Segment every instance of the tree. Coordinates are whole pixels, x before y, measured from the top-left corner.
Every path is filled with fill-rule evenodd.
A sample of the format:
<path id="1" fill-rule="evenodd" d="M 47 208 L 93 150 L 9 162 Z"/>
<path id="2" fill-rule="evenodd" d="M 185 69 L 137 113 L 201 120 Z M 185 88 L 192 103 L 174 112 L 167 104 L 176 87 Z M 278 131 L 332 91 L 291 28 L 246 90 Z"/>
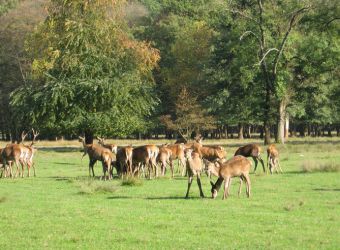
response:
<path id="1" fill-rule="evenodd" d="M 178 132 L 184 139 L 188 140 L 191 136 L 193 132 L 199 133 L 201 131 L 206 129 L 210 129 L 214 128 L 214 121 L 213 117 L 209 116 L 206 111 L 199 105 L 196 98 L 191 96 L 188 91 L 184 86 L 180 92 L 180 93 L 176 102 L 175 116 L 167 115 L 160 117 L 161 122 L 169 129 Z"/>
<path id="2" fill-rule="evenodd" d="M 74 133 L 85 132 L 86 142 L 91 143 L 95 134 L 121 136 L 146 129 L 145 119 L 152 111 L 157 102 L 153 89 L 153 80 L 151 72 L 159 59 L 158 51 L 152 48 L 148 43 L 136 41 L 132 36 L 124 21 L 122 13 L 124 1 L 97 0 L 93 1 L 69 0 L 53 0 L 48 10 L 48 16 L 44 23 L 40 25 L 27 41 L 27 50 L 32 59 L 32 70 L 30 83 L 17 89 L 12 95 L 11 103 L 16 120 L 38 126 L 47 131 L 53 130 L 57 133 Z"/>

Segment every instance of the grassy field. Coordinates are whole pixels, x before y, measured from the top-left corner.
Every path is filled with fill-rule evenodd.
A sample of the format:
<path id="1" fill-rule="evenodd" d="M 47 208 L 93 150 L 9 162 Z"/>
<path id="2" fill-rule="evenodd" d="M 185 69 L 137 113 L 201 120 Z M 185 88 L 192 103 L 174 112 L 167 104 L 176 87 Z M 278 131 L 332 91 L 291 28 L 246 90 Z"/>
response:
<path id="1" fill-rule="evenodd" d="M 197 184 L 193 183 L 189 200 L 184 199 L 188 180 L 183 177 L 169 178 L 168 176 L 154 180 L 142 180 L 130 185 L 123 185 L 120 179 L 105 182 L 88 178 L 87 158 L 81 162 L 81 154 L 78 148 L 41 148 L 36 155 L 37 178 L 0 179 L 0 249 L 152 249 L 280 249 L 339 249 L 340 243 L 340 139 L 294 140 L 284 146 L 279 147 L 281 154 L 281 164 L 284 171 L 282 175 L 264 175 L 260 166 L 256 175 L 251 174 L 252 188 L 252 197 L 247 200 L 244 189 L 241 198 L 237 197 L 238 181 L 234 179 L 230 197 L 225 201 L 221 200 L 222 194 L 221 190 L 216 200 L 210 199 L 210 185 L 207 177 L 203 178 L 203 190 L 207 198 L 200 199 Z M 230 157 L 241 142 L 229 140 L 223 142 Z M 101 168 L 98 163 L 95 169 L 97 175 L 101 175 Z M 37 145 L 54 146 L 58 145 L 41 142 Z"/>

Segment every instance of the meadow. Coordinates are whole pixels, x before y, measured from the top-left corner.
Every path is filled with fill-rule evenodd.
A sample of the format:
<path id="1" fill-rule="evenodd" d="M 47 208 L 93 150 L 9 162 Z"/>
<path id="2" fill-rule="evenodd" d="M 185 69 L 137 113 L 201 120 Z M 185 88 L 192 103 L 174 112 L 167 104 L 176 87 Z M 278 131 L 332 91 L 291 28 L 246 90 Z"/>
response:
<path id="1" fill-rule="evenodd" d="M 340 244 L 340 138 L 323 139 L 292 139 L 285 145 L 279 146 L 281 163 L 284 174 L 264 175 L 260 165 L 256 174 L 251 174 L 252 190 L 251 198 L 246 198 L 244 186 L 241 197 L 237 197 L 238 179 L 233 181 L 231 194 L 227 200 L 222 201 L 222 190 L 215 201 L 211 199 L 209 179 L 204 175 L 202 182 L 203 190 L 206 198 L 200 199 L 196 180 L 192 186 L 189 199 L 184 199 L 187 186 L 187 177 L 170 178 L 169 171 L 165 177 L 150 180 L 124 181 L 116 178 L 112 181 L 102 181 L 88 177 L 88 157 L 81 160 L 80 143 L 74 142 L 57 143 L 39 142 L 36 146 L 45 146 L 38 150 L 35 160 L 37 171 L 37 177 L 9 179 L 0 179 L 0 249 L 338 249 Z M 242 142 L 235 140 L 207 141 L 204 144 L 224 144 L 229 158 L 233 154 L 238 146 L 255 140 L 247 140 Z M 101 167 L 98 163 L 94 170 L 97 176 L 101 175 Z M 129 144 L 128 140 L 120 143 Z"/>

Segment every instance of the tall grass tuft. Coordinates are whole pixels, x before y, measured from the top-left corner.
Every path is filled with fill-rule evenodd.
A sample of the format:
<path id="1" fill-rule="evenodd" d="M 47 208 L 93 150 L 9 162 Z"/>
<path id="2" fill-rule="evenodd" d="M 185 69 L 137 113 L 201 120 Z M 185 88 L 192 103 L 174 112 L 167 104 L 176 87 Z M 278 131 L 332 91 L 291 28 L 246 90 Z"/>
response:
<path id="1" fill-rule="evenodd" d="M 304 161 L 301 167 L 302 171 L 303 172 L 307 173 L 318 172 L 339 172 L 340 170 L 340 165 L 339 163 L 331 162 L 327 162 L 309 161 Z"/>
<path id="2" fill-rule="evenodd" d="M 78 185 L 80 189 L 79 194 L 86 194 L 105 193 L 112 193 L 116 191 L 117 190 L 117 186 L 115 186 L 111 181 L 107 181 L 89 180 L 82 180 L 84 181 L 80 181 L 76 184 Z"/>
<path id="3" fill-rule="evenodd" d="M 143 184 L 142 180 L 134 177 L 128 176 L 127 177 L 123 177 L 125 178 L 123 179 L 121 185 L 124 186 L 142 186 Z"/>

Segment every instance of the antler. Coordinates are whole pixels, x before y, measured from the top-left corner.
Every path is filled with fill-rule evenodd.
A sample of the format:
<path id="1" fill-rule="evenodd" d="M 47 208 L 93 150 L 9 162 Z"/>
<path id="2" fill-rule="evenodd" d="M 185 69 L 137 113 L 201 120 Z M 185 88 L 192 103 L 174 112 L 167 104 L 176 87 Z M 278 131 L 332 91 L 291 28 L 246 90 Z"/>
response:
<path id="1" fill-rule="evenodd" d="M 36 138 L 40 133 L 38 132 L 40 131 L 35 131 L 32 127 L 32 132 L 33 136 L 31 144 L 31 147 L 33 145 Z"/>
<path id="2" fill-rule="evenodd" d="M 23 143 L 28 134 L 29 133 L 25 133 L 25 131 L 22 131 L 21 136 L 21 143 Z"/>

